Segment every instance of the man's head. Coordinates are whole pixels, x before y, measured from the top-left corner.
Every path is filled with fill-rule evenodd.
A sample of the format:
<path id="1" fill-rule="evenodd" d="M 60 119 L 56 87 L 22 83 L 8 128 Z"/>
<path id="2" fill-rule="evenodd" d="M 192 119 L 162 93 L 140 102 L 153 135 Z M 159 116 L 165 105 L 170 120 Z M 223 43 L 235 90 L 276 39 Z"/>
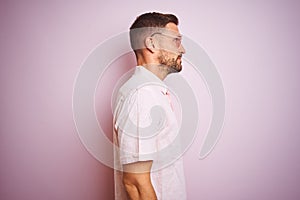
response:
<path id="1" fill-rule="evenodd" d="M 152 13 L 146 13 L 139 16 L 134 22 L 130 28 L 130 40 L 132 48 L 137 56 L 138 64 L 147 65 L 158 65 L 165 70 L 167 74 L 181 71 L 182 67 L 181 62 L 181 58 L 185 51 L 181 43 L 181 36 L 178 29 L 178 20 L 176 16 L 171 14 L 163 14 L 154 12 Z"/>

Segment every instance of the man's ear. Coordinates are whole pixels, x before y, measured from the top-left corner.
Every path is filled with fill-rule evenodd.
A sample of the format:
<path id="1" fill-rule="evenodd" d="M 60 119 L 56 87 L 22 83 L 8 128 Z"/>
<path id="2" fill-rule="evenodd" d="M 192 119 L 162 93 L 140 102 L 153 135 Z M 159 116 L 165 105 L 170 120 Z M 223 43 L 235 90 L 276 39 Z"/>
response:
<path id="1" fill-rule="evenodd" d="M 153 53 L 155 52 L 155 42 L 152 37 L 147 37 L 145 40 L 145 45 L 148 50 Z"/>

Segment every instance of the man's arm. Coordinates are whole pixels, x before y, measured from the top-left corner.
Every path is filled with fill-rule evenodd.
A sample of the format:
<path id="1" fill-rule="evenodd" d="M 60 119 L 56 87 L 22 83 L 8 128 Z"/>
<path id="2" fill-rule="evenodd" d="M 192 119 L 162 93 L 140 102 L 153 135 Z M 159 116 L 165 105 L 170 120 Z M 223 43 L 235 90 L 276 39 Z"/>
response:
<path id="1" fill-rule="evenodd" d="M 141 162 L 137 162 L 123 165 L 124 170 L 123 175 L 123 182 L 125 186 L 127 192 L 131 200 L 157 200 L 156 194 L 151 182 L 150 172 L 151 170 L 152 165 L 152 161 L 139 161 Z"/>

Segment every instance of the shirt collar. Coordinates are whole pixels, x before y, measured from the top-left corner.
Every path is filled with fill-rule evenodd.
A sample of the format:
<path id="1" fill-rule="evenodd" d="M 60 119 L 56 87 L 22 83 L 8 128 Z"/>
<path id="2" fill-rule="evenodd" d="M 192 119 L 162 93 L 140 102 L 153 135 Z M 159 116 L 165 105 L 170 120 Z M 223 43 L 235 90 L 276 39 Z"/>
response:
<path id="1" fill-rule="evenodd" d="M 147 69 L 143 66 L 137 66 L 135 70 L 134 75 L 140 75 L 144 77 L 147 81 L 156 83 L 157 84 L 161 86 L 162 88 L 163 86 L 162 91 L 165 95 L 166 94 L 168 90 L 168 88 L 166 84 L 153 73 Z"/>

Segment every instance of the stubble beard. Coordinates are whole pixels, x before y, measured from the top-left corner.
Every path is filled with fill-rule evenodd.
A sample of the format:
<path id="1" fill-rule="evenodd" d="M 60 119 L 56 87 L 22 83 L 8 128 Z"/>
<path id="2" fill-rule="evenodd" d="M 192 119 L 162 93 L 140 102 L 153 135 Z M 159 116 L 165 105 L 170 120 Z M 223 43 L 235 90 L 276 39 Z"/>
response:
<path id="1" fill-rule="evenodd" d="M 170 58 L 168 54 L 170 54 L 169 53 L 162 50 L 159 57 L 158 58 L 161 65 L 167 72 L 167 74 L 176 73 L 180 72 L 182 69 L 181 59 L 181 55 L 179 55 L 175 58 Z"/>

